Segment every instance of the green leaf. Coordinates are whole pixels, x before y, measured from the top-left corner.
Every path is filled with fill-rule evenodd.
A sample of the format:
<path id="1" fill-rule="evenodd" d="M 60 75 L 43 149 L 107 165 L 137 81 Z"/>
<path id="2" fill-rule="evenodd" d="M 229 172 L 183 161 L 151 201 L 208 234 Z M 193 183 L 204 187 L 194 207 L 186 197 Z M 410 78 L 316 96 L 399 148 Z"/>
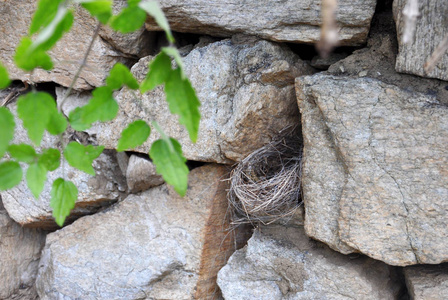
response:
<path id="1" fill-rule="evenodd" d="M 106 24 L 112 15 L 112 5 L 113 1 L 111 0 L 77 0 L 74 2 L 80 3 L 85 9 L 89 11 L 90 14 L 98 19 L 101 23 Z"/>
<path id="2" fill-rule="evenodd" d="M 95 89 L 92 94 L 93 96 L 90 100 L 88 104 L 82 107 L 79 107 L 74 110 L 70 112 L 69 117 L 70 123 L 72 127 L 76 130 L 81 131 L 90 128 L 92 123 L 99 121 L 105 122 L 114 119 L 118 112 L 119 107 L 117 103 L 113 97 L 113 91 L 110 87 L 106 86 L 102 86 Z"/>
<path id="3" fill-rule="evenodd" d="M 156 22 L 159 26 L 161 28 L 165 31 L 167 38 L 169 42 L 174 43 L 175 41 L 171 31 L 167 20 L 164 14 L 159 5 L 156 1 L 143 1 L 145 2 L 140 2 L 139 7 L 146 11 L 149 15 L 153 17 Z"/>
<path id="4" fill-rule="evenodd" d="M 9 189 L 15 186 L 20 183 L 21 180 L 23 175 L 22 170 L 18 162 L 12 161 L 5 161 L 7 162 L 0 163 L 0 191 Z"/>
<path id="5" fill-rule="evenodd" d="M 29 164 L 33 162 L 37 157 L 37 155 L 33 147 L 29 145 L 25 144 L 19 144 L 17 145 L 13 144 L 15 145 L 11 145 L 8 147 L 8 151 L 12 158 L 13 158 L 20 162 L 24 162 Z"/>
<path id="6" fill-rule="evenodd" d="M 167 140 L 161 139 L 154 142 L 150 150 L 150 156 L 156 166 L 157 172 L 162 175 L 164 179 L 168 184 L 172 185 L 179 195 L 184 196 L 186 192 L 188 184 L 188 175 L 189 171 L 186 164 L 186 160 L 182 155 L 181 145 L 175 139 L 171 138 Z"/>
<path id="7" fill-rule="evenodd" d="M 3 157 L 6 151 L 11 140 L 13 139 L 14 135 L 14 130 L 15 126 L 14 117 L 10 111 L 6 108 L 4 107 L 0 107 L 0 158 Z"/>
<path id="8" fill-rule="evenodd" d="M 140 89 L 141 93 L 145 93 L 146 91 L 154 89 L 158 85 L 165 83 L 172 71 L 171 64 L 171 60 L 169 56 L 162 52 L 153 59 L 149 65 L 149 71 L 144 80 L 141 84 Z"/>
<path id="9" fill-rule="evenodd" d="M 182 79 L 185 79 L 186 77 L 183 70 L 185 69 L 184 66 L 181 55 L 180 54 L 177 48 L 173 47 L 162 47 L 161 51 L 170 56 L 174 59 L 178 67 L 180 68 L 181 72 Z"/>
<path id="10" fill-rule="evenodd" d="M 45 26 L 39 33 L 34 42 L 28 37 L 23 37 L 16 50 L 16 53 L 14 58 L 17 66 L 25 70 L 30 71 L 37 67 L 41 67 L 46 70 L 50 70 L 53 66 L 50 56 L 46 53 L 62 36 L 66 32 L 70 29 L 73 22 L 73 14 L 69 11 L 67 7 L 63 5 L 59 5 L 54 16 L 48 24 L 46 17 L 38 17 L 32 31 L 33 33 L 41 28 L 39 27 Z M 53 4 L 50 4 L 51 10 L 54 8 Z"/>
<path id="11" fill-rule="evenodd" d="M 93 160 L 97 158 L 101 154 L 104 149 L 104 146 L 100 146 L 96 147 L 92 146 L 93 145 L 84 146 L 76 142 L 70 142 L 67 146 L 64 151 L 64 156 L 69 164 L 74 167 L 86 173 L 95 176 L 95 171 L 92 166 Z"/>
<path id="12" fill-rule="evenodd" d="M 50 56 L 44 50 L 39 48 L 34 50 L 30 50 L 32 45 L 32 40 L 28 37 L 23 37 L 20 42 L 17 48 L 15 53 L 14 60 L 17 66 L 22 69 L 27 71 L 31 71 L 35 68 L 40 67 L 46 70 L 49 70 L 53 68 L 53 63 Z"/>
<path id="13" fill-rule="evenodd" d="M 40 0 L 38 4 L 37 9 L 33 17 L 30 27 L 30 35 L 31 35 L 39 31 L 43 27 L 47 26 L 55 17 L 59 7 L 60 3 L 65 0 Z"/>
<path id="14" fill-rule="evenodd" d="M 51 198 L 50 205 L 53 210 L 53 216 L 57 224 L 62 227 L 64 223 L 67 216 L 69 216 L 71 210 L 75 207 L 75 203 L 77 199 L 78 195 L 78 191 L 75 185 L 70 181 L 66 181 L 61 178 L 57 178 L 53 183 L 51 193 Z"/>
<path id="15" fill-rule="evenodd" d="M 143 144 L 148 138 L 150 134 L 150 128 L 145 121 L 141 120 L 137 120 L 130 124 L 129 124 L 127 128 L 122 131 L 122 135 L 118 142 L 117 151 L 123 151 L 127 149 L 132 149 Z"/>
<path id="16" fill-rule="evenodd" d="M 121 11 L 117 16 L 112 17 L 110 25 L 113 29 L 122 33 L 128 33 L 137 30 L 142 27 L 146 19 L 146 12 L 137 6 L 128 6 Z"/>
<path id="17" fill-rule="evenodd" d="M 4 88 L 8 87 L 11 82 L 11 81 L 9 78 L 9 76 L 6 68 L 0 63 L 0 89 L 4 89 Z"/>
<path id="18" fill-rule="evenodd" d="M 124 85 L 134 90 L 139 88 L 139 85 L 137 81 L 129 70 L 126 66 L 120 63 L 118 63 L 114 65 L 114 66 L 111 70 L 106 80 L 107 86 L 114 90 L 118 90 L 119 89 Z"/>
<path id="19" fill-rule="evenodd" d="M 56 105 L 54 99 L 50 94 L 43 92 L 31 92 L 19 98 L 17 105 L 17 111 L 19 116 L 23 121 L 24 126 L 27 130 L 30 139 L 38 146 L 39 146 L 44 132 L 48 125 L 52 114 L 53 114 L 56 109 Z"/>
<path id="20" fill-rule="evenodd" d="M 26 178 L 28 187 L 31 191 L 33 195 L 36 199 L 38 199 L 44 187 L 47 175 L 47 169 L 43 165 L 36 162 L 31 164 L 30 165 L 27 171 Z"/>
<path id="21" fill-rule="evenodd" d="M 190 82 L 188 79 L 182 79 L 179 68 L 171 73 L 165 84 L 166 99 L 169 104 L 169 108 L 171 113 L 179 115 L 179 122 L 185 126 L 189 133 L 190 139 L 194 142 L 196 142 L 199 128 L 200 114 L 199 109 L 200 103 Z"/>
<path id="22" fill-rule="evenodd" d="M 53 135 L 58 135 L 62 133 L 66 130 L 67 126 L 67 120 L 64 115 L 63 115 L 56 110 L 54 110 L 50 117 L 47 127 L 48 132 Z"/>
<path id="23" fill-rule="evenodd" d="M 38 159 L 38 163 L 42 165 L 49 171 L 53 171 L 57 169 L 59 167 L 60 163 L 60 154 L 59 150 L 53 148 L 49 148 L 45 150 L 44 150 L 42 154 L 40 155 Z"/>

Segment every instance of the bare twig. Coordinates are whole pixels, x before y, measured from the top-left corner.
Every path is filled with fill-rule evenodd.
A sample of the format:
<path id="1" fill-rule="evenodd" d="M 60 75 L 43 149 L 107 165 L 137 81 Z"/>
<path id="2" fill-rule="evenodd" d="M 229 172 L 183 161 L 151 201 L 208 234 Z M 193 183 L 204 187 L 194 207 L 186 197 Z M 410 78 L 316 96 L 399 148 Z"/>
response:
<path id="1" fill-rule="evenodd" d="M 426 74 L 428 74 L 433 71 L 433 70 L 442 57 L 448 49 L 448 34 L 446 34 L 442 41 L 440 43 L 426 62 L 424 66 L 424 70 Z"/>
<path id="2" fill-rule="evenodd" d="M 418 0 L 408 0 L 408 1 L 403 10 L 404 22 L 404 27 L 402 39 L 404 44 L 410 43 L 414 40 L 414 35 L 417 23 L 417 19 L 419 15 L 419 7 Z"/>
<path id="3" fill-rule="evenodd" d="M 97 37 L 98 37 L 101 26 L 101 22 L 98 22 L 96 28 L 89 45 L 85 53 L 82 61 L 68 89 L 65 94 L 65 95 L 59 106 L 59 110 L 62 111 L 62 109 L 63 105 L 68 98 L 73 88 L 81 73 L 83 69 L 87 64 L 87 60 L 90 53 L 93 47 L 93 45 Z"/>
<path id="4" fill-rule="evenodd" d="M 320 56 L 324 58 L 328 56 L 331 52 L 337 45 L 339 40 L 339 30 L 336 21 L 336 12 L 338 4 L 336 0 L 322 0 L 321 7 L 322 23 L 320 40 L 317 45 L 317 49 L 319 52 Z"/>

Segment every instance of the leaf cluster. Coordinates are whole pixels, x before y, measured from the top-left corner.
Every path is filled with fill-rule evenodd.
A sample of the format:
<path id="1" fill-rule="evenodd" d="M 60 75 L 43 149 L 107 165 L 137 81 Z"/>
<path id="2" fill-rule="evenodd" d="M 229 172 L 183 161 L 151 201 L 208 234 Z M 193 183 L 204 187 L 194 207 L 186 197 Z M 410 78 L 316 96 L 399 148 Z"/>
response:
<path id="1" fill-rule="evenodd" d="M 96 122 L 105 122 L 113 120 L 119 111 L 119 106 L 114 97 L 114 92 L 124 87 L 133 90 L 139 90 L 143 93 L 160 85 L 165 85 L 166 97 L 170 111 L 179 116 L 179 122 L 186 127 L 191 140 L 195 142 L 197 138 L 200 118 L 199 108 L 200 104 L 192 85 L 185 75 L 181 57 L 178 51 L 173 45 L 175 41 L 166 18 L 156 1 L 127 0 L 127 5 L 115 16 L 112 11 L 113 0 L 40 0 L 31 23 L 28 36 L 23 37 L 18 45 L 14 59 L 17 66 L 26 71 L 31 71 L 38 67 L 50 71 L 54 65 L 49 52 L 71 27 L 74 19 L 73 10 L 77 4 L 85 9 L 102 24 L 122 33 L 128 33 L 139 29 L 145 22 L 147 15 L 151 16 L 165 32 L 170 45 L 162 50 L 149 65 L 149 71 L 143 82 L 139 83 L 125 65 L 118 63 L 112 68 L 106 80 L 106 84 L 93 90 L 91 98 L 87 104 L 71 111 L 67 118 L 58 108 L 52 95 L 34 90 L 18 99 L 17 113 L 23 124 L 33 145 L 25 144 L 13 144 L 15 125 L 13 114 L 6 108 L 0 106 L 0 159 L 7 153 L 10 158 L 0 162 L 0 191 L 10 189 L 21 182 L 23 175 L 22 166 L 27 164 L 26 177 L 27 185 L 37 199 L 43 190 L 48 173 L 59 168 L 62 157 L 72 166 L 86 173 L 95 176 L 93 161 L 104 151 L 104 146 L 83 145 L 73 141 L 64 147 L 35 150 L 40 145 L 45 132 L 62 137 L 69 125 L 77 131 L 87 130 Z M 149 152 L 158 172 L 162 175 L 167 183 L 171 184 L 180 195 L 185 195 L 187 187 L 188 171 L 179 141 L 166 136 L 157 123 L 153 122 L 155 129 L 160 132 L 162 138 L 153 143 Z M 57 223 L 62 226 L 70 212 L 74 208 L 78 193 L 77 187 L 71 182 L 62 178 L 57 178 L 52 185 L 50 205 L 53 209 L 53 215 Z M 118 152 L 133 149 L 143 144 L 150 136 L 151 128 L 144 120 L 135 120 L 124 129 L 117 145 Z M 11 82 L 7 70 L 0 62 L 0 89 L 8 87 Z M 71 86 L 76 80 L 76 75 Z"/>

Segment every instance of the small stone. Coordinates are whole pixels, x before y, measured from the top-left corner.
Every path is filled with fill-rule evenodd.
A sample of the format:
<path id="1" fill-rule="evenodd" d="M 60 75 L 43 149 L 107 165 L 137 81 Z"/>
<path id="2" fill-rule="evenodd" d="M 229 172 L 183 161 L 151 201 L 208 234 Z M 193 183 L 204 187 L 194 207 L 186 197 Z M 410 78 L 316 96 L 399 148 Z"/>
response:
<path id="1" fill-rule="evenodd" d="M 137 193 L 148 189 L 155 186 L 160 185 L 164 183 L 162 176 L 156 173 L 156 168 L 154 164 L 149 160 L 135 155 L 131 155 L 128 166 L 126 174 L 126 178 L 129 190 L 132 193 Z"/>
<path id="2" fill-rule="evenodd" d="M 404 273 L 409 294 L 412 299 L 416 300 L 439 299 L 445 299 L 448 294 L 448 264 L 443 264 L 439 265 L 412 266 L 404 268 Z"/>

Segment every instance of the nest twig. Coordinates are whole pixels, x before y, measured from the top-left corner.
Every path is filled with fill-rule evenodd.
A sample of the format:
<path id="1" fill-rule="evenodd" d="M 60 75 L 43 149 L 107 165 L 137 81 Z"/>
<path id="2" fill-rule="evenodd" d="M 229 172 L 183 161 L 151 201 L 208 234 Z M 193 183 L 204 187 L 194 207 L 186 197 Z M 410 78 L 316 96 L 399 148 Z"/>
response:
<path id="1" fill-rule="evenodd" d="M 300 194 L 302 155 L 302 144 L 298 136 L 289 134 L 291 135 L 282 137 L 255 151 L 240 162 L 231 173 L 231 180 L 230 189 L 228 195 L 229 201 L 236 213 L 234 217 L 233 223 L 237 224 L 259 222 L 266 225 L 271 223 L 281 218 L 292 216 L 296 210 L 300 205 Z"/>

